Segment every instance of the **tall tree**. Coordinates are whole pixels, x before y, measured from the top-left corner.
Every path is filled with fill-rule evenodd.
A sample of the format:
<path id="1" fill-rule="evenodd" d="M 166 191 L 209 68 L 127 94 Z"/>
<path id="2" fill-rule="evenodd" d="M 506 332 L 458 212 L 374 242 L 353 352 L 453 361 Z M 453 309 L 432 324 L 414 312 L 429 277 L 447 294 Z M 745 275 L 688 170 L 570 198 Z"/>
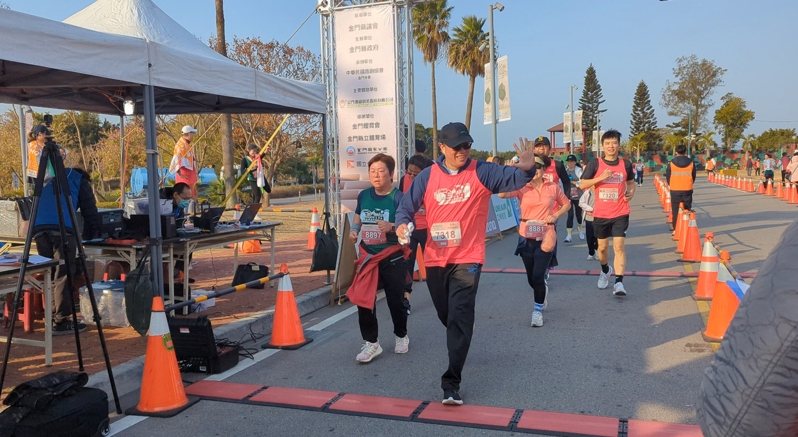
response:
<path id="1" fill-rule="evenodd" d="M 760 134 L 755 143 L 755 145 L 758 150 L 771 151 L 776 151 L 783 146 L 794 142 L 796 137 L 796 130 L 793 128 L 789 129 L 785 129 L 769 129 Z"/>
<path id="2" fill-rule="evenodd" d="M 606 109 L 600 109 L 600 105 L 604 103 L 602 89 L 597 77 L 596 71 L 591 63 L 586 70 L 582 95 L 579 100 L 580 109 L 583 111 L 583 123 L 582 121 L 583 130 L 587 133 L 586 144 L 592 144 L 592 132 L 597 129 L 600 114 L 606 111 Z"/>
<path id="3" fill-rule="evenodd" d="M 658 142 L 659 137 L 657 133 L 657 121 L 654 109 L 651 103 L 649 89 L 645 82 L 641 80 L 638 85 L 635 94 L 633 102 L 631 117 L 630 137 L 640 134 L 640 139 L 645 146 L 647 150 L 653 150 Z"/>
<path id="4" fill-rule="evenodd" d="M 709 109 L 714 103 L 711 98 L 715 88 L 723 83 L 723 76 L 727 70 L 716 65 L 713 61 L 702 58 L 698 59 L 696 55 L 677 58 L 676 65 L 673 69 L 674 82 L 667 81 L 662 93 L 662 104 L 667 111 L 668 115 L 680 118 L 680 124 L 686 125 L 690 124 L 693 132 L 705 130 L 706 124 L 706 116 Z"/>
<path id="5" fill-rule="evenodd" d="M 463 24 L 453 29 L 453 36 L 450 42 L 448 54 L 448 65 L 459 73 L 469 77 L 469 87 L 465 118 L 465 125 L 470 131 L 475 83 L 476 77 L 485 75 L 485 64 L 490 61 L 489 35 L 483 29 L 485 19 L 474 16 L 463 17 Z"/>
<path id="6" fill-rule="evenodd" d="M 721 135 L 723 143 L 728 150 L 738 141 L 743 138 L 743 133 L 755 116 L 755 113 L 747 108 L 745 100 L 730 93 L 728 93 L 721 98 L 722 103 L 721 107 L 716 110 L 714 118 L 715 125 Z"/>
<path id="7" fill-rule="evenodd" d="M 416 45 L 422 53 L 425 61 L 431 65 L 432 118 L 433 140 L 433 158 L 437 158 L 438 152 L 438 145 L 437 132 L 438 128 L 437 119 L 436 85 L 435 76 L 435 66 L 442 51 L 446 51 L 450 38 L 448 30 L 452 7 L 447 6 L 447 0 L 433 0 L 415 5 L 412 14 L 412 28 Z"/>
<path id="8" fill-rule="evenodd" d="M 223 113 L 220 127 L 221 133 L 221 144 L 223 163 L 223 168 L 222 177 L 225 187 L 225 193 L 228 198 L 227 207 L 232 208 L 238 201 L 237 197 L 233 190 L 235 182 L 233 169 L 234 163 L 234 149 L 232 129 L 232 115 Z M 227 57 L 227 47 L 225 33 L 224 0 L 215 0 L 216 24 L 216 39 L 215 50 L 223 56 Z"/>

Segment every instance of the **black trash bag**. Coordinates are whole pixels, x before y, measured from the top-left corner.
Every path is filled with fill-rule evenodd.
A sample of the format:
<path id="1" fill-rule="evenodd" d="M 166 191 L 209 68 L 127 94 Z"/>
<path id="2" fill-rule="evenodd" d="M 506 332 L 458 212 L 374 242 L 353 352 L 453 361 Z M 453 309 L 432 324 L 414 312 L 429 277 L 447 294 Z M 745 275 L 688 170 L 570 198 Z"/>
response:
<path id="1" fill-rule="evenodd" d="M 338 251 L 338 241 L 336 229 L 330 227 L 329 219 L 330 215 L 328 212 L 324 212 L 324 221 L 321 229 L 317 229 L 315 237 L 315 247 L 313 253 L 310 272 L 329 270 L 335 270 L 336 266 Z"/>
<path id="2" fill-rule="evenodd" d="M 152 304 L 153 294 L 150 271 L 147 262 L 150 253 L 148 250 L 134 270 L 131 270 L 126 278 L 124 292 L 125 296 L 125 306 L 127 319 L 131 326 L 142 336 L 146 335 L 149 327 Z"/>

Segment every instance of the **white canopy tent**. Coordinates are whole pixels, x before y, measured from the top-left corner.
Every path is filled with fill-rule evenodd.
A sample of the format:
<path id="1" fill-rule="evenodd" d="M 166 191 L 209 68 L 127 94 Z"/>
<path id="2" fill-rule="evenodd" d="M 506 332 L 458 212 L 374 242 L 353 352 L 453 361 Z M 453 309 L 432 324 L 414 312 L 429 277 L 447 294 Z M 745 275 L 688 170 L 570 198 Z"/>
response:
<path id="1" fill-rule="evenodd" d="M 210 113 L 325 113 L 325 98 L 323 85 L 279 78 L 248 68 L 215 54 L 209 49 L 203 52 L 186 42 L 178 43 L 173 37 L 187 32 L 169 18 L 149 0 L 101 0 L 71 18 L 80 21 L 91 15 L 97 21 L 110 19 L 108 8 L 126 7 L 131 8 L 127 18 L 143 18 L 142 11 L 148 11 L 140 38 L 99 32 L 0 8 L 0 102 L 64 109 L 80 110 L 108 114 L 123 114 L 123 100 L 135 100 L 135 113 L 144 115 L 147 144 L 148 188 L 150 198 L 157 198 L 157 154 L 154 114 Z M 152 259 L 161 259 L 160 226 L 157 208 L 150 210 L 150 231 L 152 246 Z M 154 289 L 160 290 L 163 279 L 162 269 L 152 269 Z M 153 37 L 149 30 L 170 29 L 160 40 L 147 39 Z M 118 21 L 119 31 L 132 29 Z M 158 21 L 169 19 L 165 26 Z"/>

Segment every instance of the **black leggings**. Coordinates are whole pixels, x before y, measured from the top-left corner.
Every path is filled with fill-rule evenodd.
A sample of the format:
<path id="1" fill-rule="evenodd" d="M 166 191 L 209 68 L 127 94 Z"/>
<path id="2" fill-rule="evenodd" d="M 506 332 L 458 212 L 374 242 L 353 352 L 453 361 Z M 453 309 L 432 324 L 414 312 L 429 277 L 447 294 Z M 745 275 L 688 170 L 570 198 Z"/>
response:
<path id="1" fill-rule="evenodd" d="M 570 199 L 572 207 L 568 211 L 566 227 L 569 229 L 573 228 L 574 215 L 576 214 L 576 219 L 578 224 L 582 225 L 582 210 L 579 204 L 579 199 Z"/>
<path id="2" fill-rule="evenodd" d="M 379 263 L 379 281 L 384 289 L 386 300 L 394 326 L 394 334 L 398 337 L 405 337 L 407 333 L 407 312 L 402 301 L 407 272 L 406 260 L 402 258 L 392 262 L 389 258 Z M 377 342 L 378 336 L 378 323 L 376 313 L 376 302 L 373 310 L 358 306 L 358 321 L 363 340 L 373 343 Z"/>
<path id="3" fill-rule="evenodd" d="M 531 249 L 532 257 L 525 254 L 520 255 L 525 267 L 528 281 L 534 292 L 534 302 L 538 304 L 543 304 L 545 299 L 546 290 L 545 277 L 546 269 L 547 271 L 553 253 L 541 251 L 541 242 L 528 240 L 528 248 Z"/>
<path id="4" fill-rule="evenodd" d="M 409 244 L 411 251 L 410 257 L 407 262 L 409 274 L 409 280 L 405 287 L 405 291 L 412 294 L 412 286 L 413 280 L 412 278 L 414 271 L 418 248 L 421 247 L 422 249 L 426 247 L 427 235 L 427 228 L 422 229 L 414 229 L 411 235 Z"/>
<path id="5" fill-rule="evenodd" d="M 593 222 L 589 220 L 585 220 L 586 240 L 589 255 L 594 256 L 598 248 L 598 241 L 595 235 L 594 230 L 592 224 Z"/>

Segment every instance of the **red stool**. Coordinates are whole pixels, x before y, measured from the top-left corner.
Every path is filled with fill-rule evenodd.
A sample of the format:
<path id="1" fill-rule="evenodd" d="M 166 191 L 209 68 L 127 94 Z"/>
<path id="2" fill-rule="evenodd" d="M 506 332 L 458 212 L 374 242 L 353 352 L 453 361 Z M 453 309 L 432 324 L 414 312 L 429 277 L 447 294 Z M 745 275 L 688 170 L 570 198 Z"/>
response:
<path id="1" fill-rule="evenodd" d="M 40 290 L 25 288 L 23 290 L 22 303 L 22 307 L 17 309 L 17 318 L 23 322 L 23 326 L 24 332 L 29 333 L 34 331 L 34 320 L 42 320 L 44 316 L 43 295 Z M 4 309 L 5 328 L 8 328 L 13 307 L 13 301 L 14 293 L 6 294 Z"/>

